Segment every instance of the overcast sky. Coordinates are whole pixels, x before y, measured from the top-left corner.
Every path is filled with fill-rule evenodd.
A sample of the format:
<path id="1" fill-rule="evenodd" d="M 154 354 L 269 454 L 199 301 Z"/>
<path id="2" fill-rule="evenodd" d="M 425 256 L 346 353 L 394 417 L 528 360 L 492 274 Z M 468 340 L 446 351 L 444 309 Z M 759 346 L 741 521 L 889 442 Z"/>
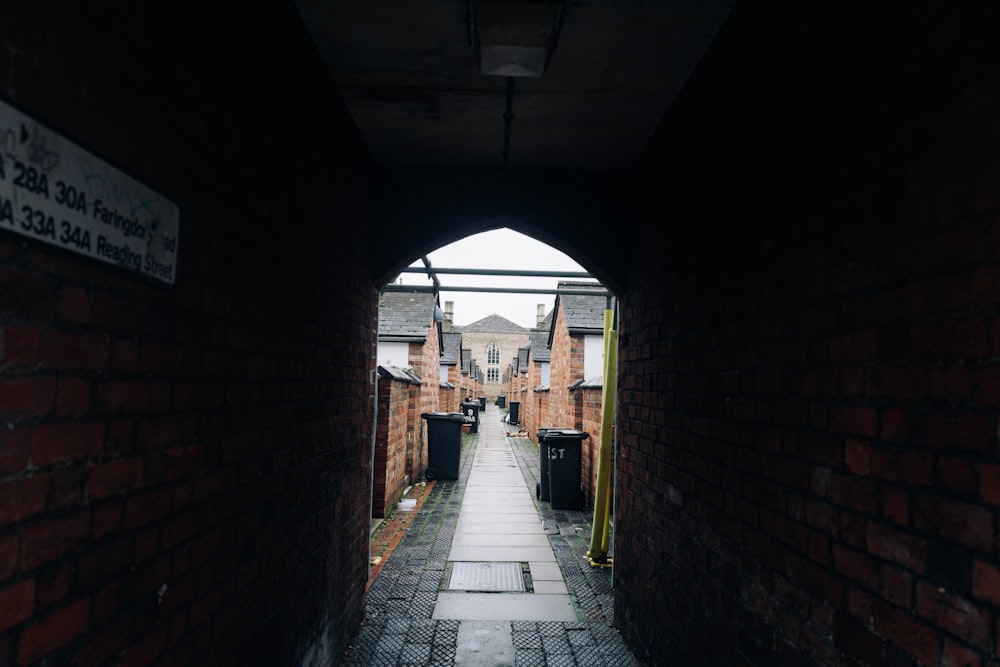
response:
<path id="1" fill-rule="evenodd" d="M 545 270 L 585 271 L 582 267 L 566 255 L 552 247 L 509 229 L 504 228 L 470 236 L 427 254 L 434 268 Z M 523 327 L 530 328 L 536 325 L 536 304 L 545 304 L 546 314 L 553 308 L 555 296 L 544 294 L 497 294 L 473 292 L 450 292 L 443 289 L 439 298 L 443 309 L 446 301 L 454 301 L 454 319 L 456 325 L 467 325 L 492 314 L 497 314 Z M 439 280 L 442 286 L 468 286 L 554 289 L 560 278 L 529 278 L 509 276 L 440 275 Z M 399 278 L 405 284 L 431 285 L 427 275 L 404 273 Z M 418 260 L 410 266 L 423 268 L 423 263 Z"/>

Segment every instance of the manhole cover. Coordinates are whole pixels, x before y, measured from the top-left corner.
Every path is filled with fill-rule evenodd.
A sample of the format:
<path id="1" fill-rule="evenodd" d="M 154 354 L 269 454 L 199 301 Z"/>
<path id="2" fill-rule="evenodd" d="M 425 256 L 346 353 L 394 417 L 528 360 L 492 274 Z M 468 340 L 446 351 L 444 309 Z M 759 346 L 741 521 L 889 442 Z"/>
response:
<path id="1" fill-rule="evenodd" d="M 454 562 L 448 587 L 449 590 L 483 591 L 488 592 L 521 592 L 525 591 L 521 564 L 516 562 Z"/>

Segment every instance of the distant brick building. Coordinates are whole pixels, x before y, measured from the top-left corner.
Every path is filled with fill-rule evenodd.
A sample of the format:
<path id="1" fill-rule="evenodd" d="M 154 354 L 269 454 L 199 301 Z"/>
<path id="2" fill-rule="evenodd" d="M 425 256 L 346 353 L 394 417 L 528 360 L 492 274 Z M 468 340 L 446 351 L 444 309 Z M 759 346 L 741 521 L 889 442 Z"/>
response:
<path id="1" fill-rule="evenodd" d="M 504 369 L 513 357 L 517 355 L 519 349 L 527 345 L 530 331 L 498 315 L 494 314 L 470 324 L 456 328 L 461 330 L 463 346 L 470 350 L 472 359 L 483 373 L 482 391 L 488 399 L 495 399 L 501 392 L 501 380 Z"/>

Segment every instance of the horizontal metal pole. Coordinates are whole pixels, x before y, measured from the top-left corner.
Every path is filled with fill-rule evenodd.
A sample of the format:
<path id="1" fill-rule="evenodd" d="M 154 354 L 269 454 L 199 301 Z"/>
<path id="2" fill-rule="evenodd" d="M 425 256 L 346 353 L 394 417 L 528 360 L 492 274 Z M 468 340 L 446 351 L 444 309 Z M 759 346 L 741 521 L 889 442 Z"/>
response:
<path id="1" fill-rule="evenodd" d="M 390 284 L 385 287 L 383 291 L 392 292 L 427 292 L 432 293 L 436 291 L 445 292 L 509 293 L 514 294 L 543 294 L 609 296 L 609 292 L 605 289 L 570 289 L 564 288 L 560 289 L 508 288 L 449 286 L 441 286 L 437 288 L 431 285 L 408 285 Z"/>
<path id="2" fill-rule="evenodd" d="M 528 270 L 482 269 L 440 268 L 429 268 L 409 267 L 402 270 L 403 273 L 418 273 L 423 274 L 432 273 L 454 275 L 484 275 L 507 276 L 538 277 L 594 278 L 591 274 L 587 272 Z"/>

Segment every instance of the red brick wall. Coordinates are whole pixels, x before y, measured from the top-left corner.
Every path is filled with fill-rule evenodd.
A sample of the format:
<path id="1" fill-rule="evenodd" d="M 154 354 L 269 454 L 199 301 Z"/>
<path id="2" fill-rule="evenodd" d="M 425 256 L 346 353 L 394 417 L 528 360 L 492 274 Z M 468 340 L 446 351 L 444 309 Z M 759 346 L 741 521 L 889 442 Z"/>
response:
<path id="1" fill-rule="evenodd" d="M 579 407 L 576 398 L 570 393 L 569 386 L 579 380 L 583 379 L 584 365 L 584 345 L 582 336 L 571 336 L 566 327 L 562 312 L 561 301 L 553 319 L 553 334 L 550 355 L 550 374 L 549 415 L 551 423 L 543 425 L 578 429 L 580 425 Z"/>
<path id="2" fill-rule="evenodd" d="M 521 406 L 520 411 L 522 414 L 521 420 L 523 429 L 529 432 L 537 428 L 537 402 L 535 398 L 534 388 L 538 386 L 540 382 L 540 365 L 532 361 L 529 351 L 529 358 L 528 369 L 523 378 L 523 386 L 528 390 L 521 393 Z"/>
<path id="3" fill-rule="evenodd" d="M 684 650 L 684 663 L 706 665 L 997 665 L 999 622 L 1000 455 L 997 444 L 1000 225 L 1000 79 L 996 75 L 997 6 L 889 3 L 841 5 L 741 3 L 637 166 L 635 214 L 644 232 L 632 258 L 632 284 L 622 295 L 620 465 L 616 531 L 616 557 L 616 620 L 643 655 L 668 656 L 672 639 Z"/>
<path id="4" fill-rule="evenodd" d="M 602 421 L 602 388 L 598 387 L 575 388 L 571 393 L 579 408 L 579 429 L 589 434 L 589 437 L 583 440 L 581 446 L 581 483 L 585 500 L 589 507 L 593 506 L 596 484 Z"/>
<path id="5" fill-rule="evenodd" d="M 411 392 L 413 401 L 410 413 L 410 432 L 408 440 L 407 469 L 411 481 L 416 481 L 426 468 L 427 454 L 426 421 L 420 416 L 425 413 L 438 411 L 440 399 L 440 348 L 437 333 L 438 324 L 433 322 L 429 316 L 428 322 L 429 332 L 426 341 L 421 344 L 413 343 L 409 344 L 409 361 L 414 373 L 422 379 L 422 384 Z"/>
<path id="6" fill-rule="evenodd" d="M 549 416 L 549 391 L 535 391 L 542 384 L 541 363 L 532 361 L 529 365 L 526 385 L 528 390 L 521 394 L 522 410 L 526 415 L 523 421 L 531 439 L 537 443 L 537 429 L 552 425 Z"/>
<path id="7" fill-rule="evenodd" d="M 440 387 L 439 394 L 437 411 L 448 412 L 459 412 L 458 408 L 461 401 L 459 398 L 458 388 L 454 388 Z"/>
<path id="8" fill-rule="evenodd" d="M 234 5 L 137 4 L 5 3 L 1 8 L 0 85 L 6 99 L 177 202 L 181 210 L 178 280 L 174 288 L 151 284 L 108 266 L 0 232 L 0 624 L 0 665 L 222 664 L 261 665 L 335 662 L 361 618 L 367 555 L 375 290 L 367 278 L 368 214 L 357 198 L 365 196 L 368 157 L 290 4 L 244 12 Z"/>
<path id="9" fill-rule="evenodd" d="M 553 425 L 550 416 L 550 410 L 549 401 L 550 391 L 545 390 L 534 392 L 529 393 L 530 399 L 535 405 L 533 412 L 535 423 L 531 426 L 529 434 L 532 440 L 537 443 L 537 429 L 547 427 Z"/>
<path id="10" fill-rule="evenodd" d="M 406 381 L 378 378 L 378 403 L 375 448 L 372 516 L 382 518 L 387 510 L 393 508 L 408 484 L 406 449 L 409 412 L 409 389 L 412 385 Z"/>

